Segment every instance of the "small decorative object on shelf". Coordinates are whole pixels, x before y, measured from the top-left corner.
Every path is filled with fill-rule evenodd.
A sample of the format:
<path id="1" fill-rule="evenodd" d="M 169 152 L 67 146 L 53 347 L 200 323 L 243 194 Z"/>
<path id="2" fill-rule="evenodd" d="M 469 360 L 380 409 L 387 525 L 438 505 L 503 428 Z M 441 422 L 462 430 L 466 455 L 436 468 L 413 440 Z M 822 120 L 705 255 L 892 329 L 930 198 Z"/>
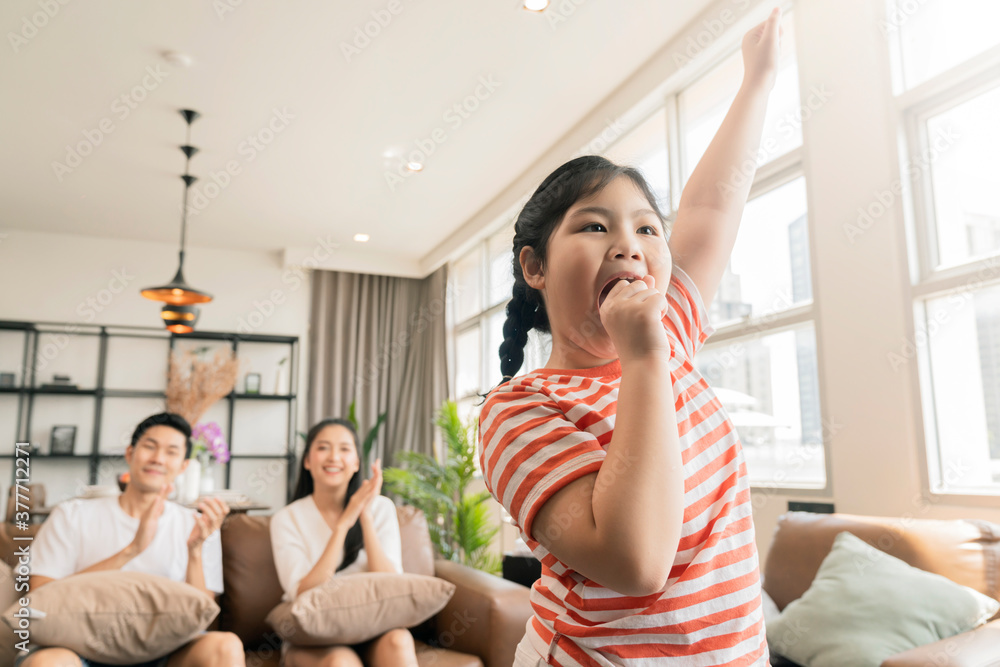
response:
<path id="1" fill-rule="evenodd" d="M 130 473 L 127 471 L 120 474 L 117 479 L 118 486 L 121 492 L 124 492 L 126 487 L 130 480 Z"/>
<path id="2" fill-rule="evenodd" d="M 50 455 L 57 456 L 72 456 L 74 451 L 76 429 L 76 425 L 58 425 L 52 427 L 50 439 Z"/>
<path id="3" fill-rule="evenodd" d="M 11 388 L 15 386 L 15 373 L 11 372 L 0 372 L 0 388 Z"/>
<path id="4" fill-rule="evenodd" d="M 284 357 L 278 362 L 275 381 L 274 394 L 279 395 L 290 393 L 290 390 L 286 389 L 287 381 L 287 364 L 288 358 Z"/>
<path id="5" fill-rule="evenodd" d="M 247 373 L 245 379 L 245 394 L 260 394 L 261 382 L 261 375 L 258 373 Z"/>
<path id="6" fill-rule="evenodd" d="M 42 383 L 41 388 L 45 390 L 63 390 L 70 391 L 78 389 L 78 385 L 71 383 L 71 377 L 67 375 L 54 374 L 51 383 Z"/>
<path id="7" fill-rule="evenodd" d="M 209 422 L 207 423 L 198 423 L 192 430 L 192 440 L 193 444 L 192 455 L 193 460 L 188 465 L 189 470 L 197 462 L 197 468 L 200 474 L 200 480 L 198 488 L 200 494 L 208 494 L 214 492 L 214 471 L 211 460 L 221 463 L 229 462 L 230 456 L 228 446 L 223 437 L 221 428 L 217 422 Z"/>

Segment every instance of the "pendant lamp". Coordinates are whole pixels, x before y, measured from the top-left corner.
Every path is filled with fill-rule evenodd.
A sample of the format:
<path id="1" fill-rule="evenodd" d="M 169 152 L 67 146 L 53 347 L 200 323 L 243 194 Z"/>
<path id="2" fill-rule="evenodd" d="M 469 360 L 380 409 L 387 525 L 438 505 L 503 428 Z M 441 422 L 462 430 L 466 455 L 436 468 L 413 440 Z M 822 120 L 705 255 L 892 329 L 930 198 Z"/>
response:
<path id="1" fill-rule="evenodd" d="M 187 124 L 187 143 L 179 147 L 186 156 L 185 173 L 181 178 L 184 182 L 181 235 L 178 270 L 169 284 L 147 288 L 141 291 L 142 296 L 155 301 L 160 301 L 166 304 L 161 311 L 161 317 L 167 329 L 175 333 L 191 333 L 199 315 L 199 310 L 194 304 L 210 302 L 213 297 L 208 293 L 189 286 L 184 279 L 183 270 L 185 248 L 188 190 L 198 179 L 189 174 L 189 165 L 191 157 L 197 153 L 198 149 L 190 144 L 190 126 L 199 116 L 198 112 L 186 109 L 180 111 Z"/>

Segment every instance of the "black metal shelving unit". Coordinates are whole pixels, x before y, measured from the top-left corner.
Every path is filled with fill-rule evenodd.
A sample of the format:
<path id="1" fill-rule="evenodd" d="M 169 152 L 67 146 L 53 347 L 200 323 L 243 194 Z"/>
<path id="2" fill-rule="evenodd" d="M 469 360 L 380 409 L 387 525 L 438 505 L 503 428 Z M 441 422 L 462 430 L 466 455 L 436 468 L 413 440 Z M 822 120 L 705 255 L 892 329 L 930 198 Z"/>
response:
<path id="1" fill-rule="evenodd" d="M 160 390 L 135 390 L 106 388 L 105 383 L 109 340 L 115 338 L 149 338 L 169 340 L 169 351 L 173 351 L 180 340 L 221 341 L 227 343 L 238 358 L 240 343 L 262 343 L 289 346 L 289 393 L 280 395 L 270 394 L 247 394 L 234 391 L 222 399 L 227 402 L 227 432 L 230 442 L 231 459 L 225 466 L 226 487 L 231 486 L 232 460 L 285 460 L 287 469 L 286 502 L 293 489 L 296 457 L 295 452 L 299 341 L 295 336 L 196 331 L 188 334 L 173 334 L 160 328 L 111 325 L 93 325 L 40 322 L 0 321 L 0 331 L 20 331 L 25 335 L 21 359 L 19 385 L 14 387 L 0 387 L 0 394 L 17 394 L 16 441 L 29 442 L 35 398 L 41 395 L 68 396 L 89 396 L 94 398 L 94 421 L 89 453 L 68 455 L 33 453 L 31 458 L 65 460 L 84 459 L 89 461 L 89 484 L 97 483 L 101 460 L 120 459 L 121 455 L 100 451 L 101 425 L 105 398 L 165 398 L 165 392 Z M 96 386 L 92 388 L 61 389 L 43 388 L 37 385 L 36 369 L 39 362 L 39 339 L 46 334 L 95 336 L 99 338 L 98 345 Z M 237 442 L 233 442 L 237 401 L 282 401 L 288 404 L 288 425 L 286 446 L 284 454 L 239 454 Z M 14 458 L 14 454 L 0 454 L 0 460 Z M 164 372 L 169 365 L 169 355 L 164 361 Z M 11 484 L 15 473 L 12 466 Z"/>

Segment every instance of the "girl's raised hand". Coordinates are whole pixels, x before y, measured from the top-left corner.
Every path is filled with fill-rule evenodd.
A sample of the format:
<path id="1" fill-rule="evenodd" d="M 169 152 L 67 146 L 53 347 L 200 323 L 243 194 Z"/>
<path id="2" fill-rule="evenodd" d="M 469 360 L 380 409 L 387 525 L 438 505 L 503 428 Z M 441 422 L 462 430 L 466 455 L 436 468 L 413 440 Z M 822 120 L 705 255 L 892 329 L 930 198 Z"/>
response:
<path id="1" fill-rule="evenodd" d="M 775 7 L 767 19 L 747 32 L 742 41 L 742 51 L 744 67 L 743 86 L 757 86 L 769 91 L 773 88 L 777 74 L 777 68 L 780 51 L 780 37 L 783 31 L 780 25 L 781 15 L 781 8 Z"/>
<path id="2" fill-rule="evenodd" d="M 655 288 L 655 279 L 651 274 L 629 284 L 626 280 L 621 280 L 613 287 L 600 308 L 600 316 L 622 362 L 664 355 L 669 358 L 670 346 L 662 320 L 668 309 L 666 297 Z"/>

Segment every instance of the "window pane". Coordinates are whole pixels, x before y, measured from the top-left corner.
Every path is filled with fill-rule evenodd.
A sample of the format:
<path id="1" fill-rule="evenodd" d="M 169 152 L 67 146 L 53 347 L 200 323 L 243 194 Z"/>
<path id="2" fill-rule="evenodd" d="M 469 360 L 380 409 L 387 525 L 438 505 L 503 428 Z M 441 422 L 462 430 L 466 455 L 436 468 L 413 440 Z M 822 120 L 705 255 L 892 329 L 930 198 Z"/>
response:
<path id="1" fill-rule="evenodd" d="M 1000 86 L 930 119 L 927 124 L 933 191 L 939 266 L 953 265 L 1000 251 L 1000 169 L 996 165 L 996 157 L 1000 152 Z"/>
<path id="2" fill-rule="evenodd" d="M 484 389 L 491 388 L 502 380 L 500 365 L 499 348 L 503 340 L 502 330 L 506 317 L 505 311 L 498 311 L 489 317 L 488 322 L 486 357 L 488 374 Z"/>
<path id="3" fill-rule="evenodd" d="M 757 317 L 778 312 L 812 299 L 805 182 L 801 177 L 748 202 L 734 249 L 710 309 L 710 321 L 717 326 L 751 316 Z"/>
<path id="4" fill-rule="evenodd" d="M 811 324 L 791 330 L 717 345 L 705 345 L 694 362 L 719 399 L 738 433 L 744 450 L 751 482 L 760 485 L 803 484 L 821 486 L 825 485 L 825 465 L 814 330 Z"/>
<path id="5" fill-rule="evenodd" d="M 915 340 L 929 348 L 930 370 L 936 420 L 940 470 L 937 482 L 941 488 L 950 490 L 991 489 L 1000 492 L 1000 286 L 973 292 L 966 291 L 928 301 L 923 331 L 918 331 Z"/>
<path id="6" fill-rule="evenodd" d="M 887 20 L 882 27 L 885 35 L 898 31 L 902 54 L 902 69 L 905 88 L 910 88 L 1000 43 L 1000 3 L 993 0 L 890 0 Z"/>
<path id="7" fill-rule="evenodd" d="M 479 327 L 476 326 L 456 336 L 456 397 L 461 398 L 480 392 L 481 361 L 480 357 L 481 351 L 480 332 Z"/>
<path id="8" fill-rule="evenodd" d="M 649 183 L 657 199 L 657 204 L 665 215 L 670 213 L 667 137 L 667 126 L 666 109 L 662 108 L 637 126 L 603 153 L 605 157 L 619 164 L 636 167 L 641 171 Z"/>
<path id="9" fill-rule="evenodd" d="M 802 144 L 801 123 L 825 102 L 828 94 L 821 87 L 808 91 L 804 104 L 800 97 L 795 49 L 795 34 L 792 12 L 783 15 L 781 26 L 783 31 L 778 75 L 769 99 L 757 162 L 758 166 L 769 162 Z M 683 182 L 687 181 L 720 126 L 740 86 L 743 74 L 742 55 L 738 50 L 679 95 L 681 127 Z"/>
<path id="10" fill-rule="evenodd" d="M 459 323 L 481 312 L 481 297 L 482 249 L 478 244 L 475 249 L 463 257 L 452 266 L 452 284 L 455 306 L 455 322 Z"/>
<path id="11" fill-rule="evenodd" d="M 489 276 L 488 294 L 490 306 L 510 300 L 513 284 L 513 274 L 512 270 L 513 254 L 512 250 L 514 233 L 513 224 L 491 237 L 488 242 Z"/>

